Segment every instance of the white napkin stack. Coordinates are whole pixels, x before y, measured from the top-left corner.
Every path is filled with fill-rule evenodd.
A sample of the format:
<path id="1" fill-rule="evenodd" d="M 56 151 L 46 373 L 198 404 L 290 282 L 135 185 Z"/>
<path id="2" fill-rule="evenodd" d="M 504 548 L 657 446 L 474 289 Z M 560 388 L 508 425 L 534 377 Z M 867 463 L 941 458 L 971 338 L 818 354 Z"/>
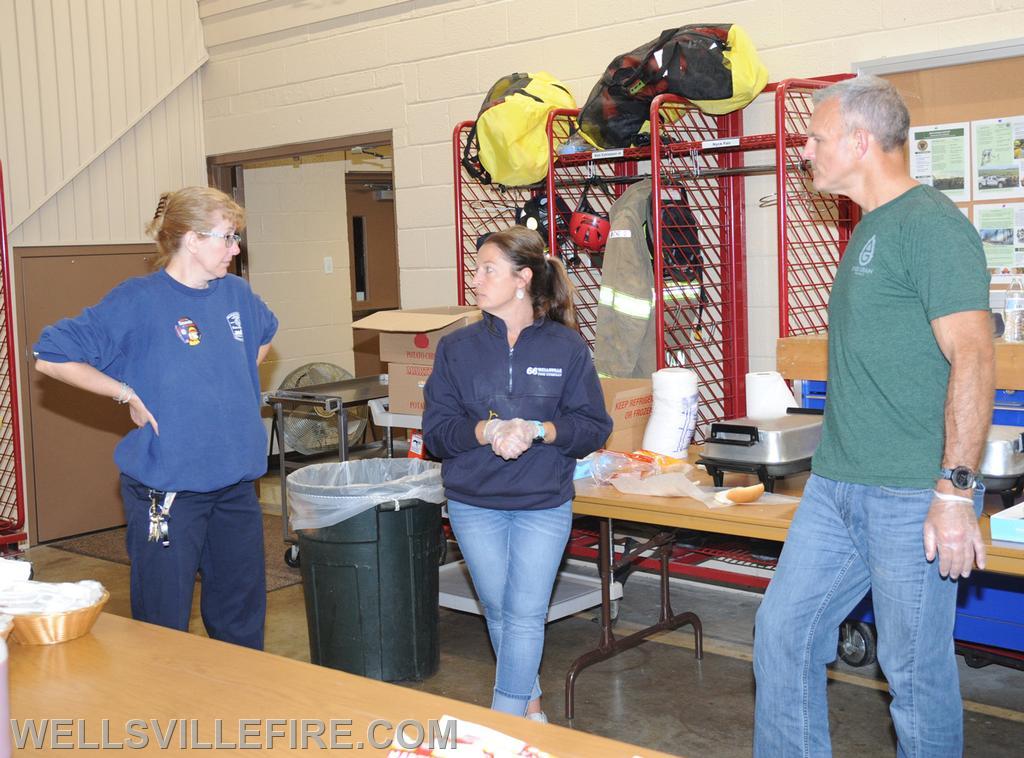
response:
<path id="1" fill-rule="evenodd" d="M 104 588 L 98 581 L 86 580 L 75 583 L 49 583 L 24 580 L 12 582 L 3 587 L 2 597 L 0 597 L 0 613 L 14 615 L 59 613 L 86 607 L 98 603 L 104 592 Z"/>

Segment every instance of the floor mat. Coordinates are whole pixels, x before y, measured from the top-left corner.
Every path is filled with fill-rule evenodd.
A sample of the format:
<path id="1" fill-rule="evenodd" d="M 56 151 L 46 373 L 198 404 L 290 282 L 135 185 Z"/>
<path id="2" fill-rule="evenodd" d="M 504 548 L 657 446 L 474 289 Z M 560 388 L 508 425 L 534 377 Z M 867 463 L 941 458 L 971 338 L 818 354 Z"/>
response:
<path id="1" fill-rule="evenodd" d="M 125 546 L 125 527 L 120 527 L 82 536 L 47 543 L 47 546 L 86 556 L 128 565 L 130 561 Z M 281 517 L 264 514 L 264 541 L 266 582 L 268 592 L 284 588 L 301 582 L 300 570 L 288 567 L 283 560 L 285 548 L 282 537 Z"/>

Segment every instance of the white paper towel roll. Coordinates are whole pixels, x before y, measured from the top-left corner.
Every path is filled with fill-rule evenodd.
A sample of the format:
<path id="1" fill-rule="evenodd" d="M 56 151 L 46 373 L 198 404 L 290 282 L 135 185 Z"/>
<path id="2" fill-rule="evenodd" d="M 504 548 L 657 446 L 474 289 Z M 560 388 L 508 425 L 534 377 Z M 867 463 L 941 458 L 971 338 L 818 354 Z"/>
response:
<path id="1" fill-rule="evenodd" d="M 652 374 L 653 406 L 651 416 L 646 428 L 643 440 L 643 449 L 678 458 L 687 458 L 687 450 L 692 439 L 697 416 L 698 398 L 698 377 L 694 371 L 682 368 L 666 368 Z"/>
<path id="2" fill-rule="evenodd" d="M 790 407 L 797 407 L 798 404 L 783 377 L 777 372 L 751 372 L 746 375 L 746 414 L 749 418 L 758 420 L 765 419 L 778 418 L 786 415 L 786 409 Z"/>

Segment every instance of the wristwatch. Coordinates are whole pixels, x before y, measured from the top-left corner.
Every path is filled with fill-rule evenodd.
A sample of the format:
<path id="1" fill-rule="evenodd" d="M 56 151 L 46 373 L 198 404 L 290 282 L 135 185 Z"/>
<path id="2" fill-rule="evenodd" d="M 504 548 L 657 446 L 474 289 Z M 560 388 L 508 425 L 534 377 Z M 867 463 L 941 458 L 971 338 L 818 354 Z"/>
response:
<path id="1" fill-rule="evenodd" d="M 534 424 L 536 432 L 533 442 L 541 442 L 545 439 L 546 433 L 544 425 L 541 421 L 537 420 L 532 420 L 533 425 Z"/>
<path id="2" fill-rule="evenodd" d="M 940 470 L 940 478 L 950 480 L 956 489 L 965 490 L 975 489 L 980 480 L 978 474 L 969 467 L 960 465 L 953 468 L 944 468 Z"/>

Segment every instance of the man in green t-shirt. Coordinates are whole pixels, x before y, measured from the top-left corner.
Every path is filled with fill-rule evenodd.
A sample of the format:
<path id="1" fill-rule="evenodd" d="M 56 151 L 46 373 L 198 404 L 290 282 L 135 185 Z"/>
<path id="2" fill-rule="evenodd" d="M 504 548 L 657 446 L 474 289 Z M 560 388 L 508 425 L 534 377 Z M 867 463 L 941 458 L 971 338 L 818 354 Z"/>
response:
<path id="1" fill-rule="evenodd" d="M 903 150 L 910 124 L 907 110 L 895 87 L 880 78 L 861 76 L 818 91 L 803 156 L 812 163 L 815 189 L 850 197 L 864 212 L 847 247 L 830 294 L 828 398 L 822 440 L 776 571 L 757 616 L 754 664 L 756 683 L 755 756 L 828 755 L 830 751 L 825 666 L 836 658 L 838 627 L 870 589 L 878 637 L 878 658 L 894 696 L 890 707 L 901 756 L 960 756 L 962 752 L 962 708 L 953 644 L 957 579 L 969 575 L 975 563 L 984 569 L 985 553 L 978 525 L 983 490 L 975 481 L 991 416 L 994 376 L 993 342 L 988 306 L 989 279 L 980 239 L 968 220 L 943 194 L 910 178 Z"/>

